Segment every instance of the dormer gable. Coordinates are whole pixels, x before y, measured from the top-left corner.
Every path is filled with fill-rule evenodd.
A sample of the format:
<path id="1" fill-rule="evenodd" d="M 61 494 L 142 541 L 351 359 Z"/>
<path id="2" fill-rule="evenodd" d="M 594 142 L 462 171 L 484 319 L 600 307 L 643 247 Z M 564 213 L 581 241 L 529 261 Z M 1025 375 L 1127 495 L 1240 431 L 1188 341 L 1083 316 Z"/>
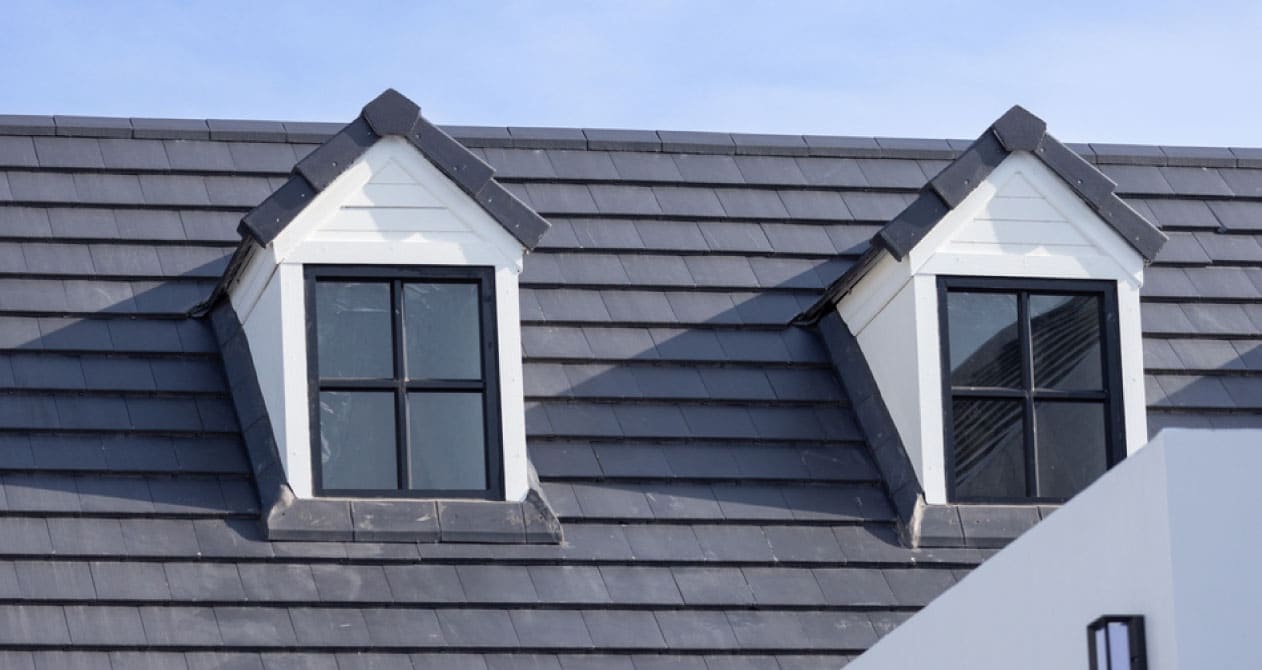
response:
<path id="1" fill-rule="evenodd" d="M 499 542 L 505 537 L 555 539 L 559 531 L 537 489 L 526 453 L 518 285 L 523 259 L 549 225 L 495 181 L 490 167 L 419 115 L 419 107 L 391 89 L 367 105 L 357 119 L 297 163 L 289 180 L 240 221 L 242 241 L 215 296 L 226 296 L 221 341 L 237 333 L 248 354 L 261 406 L 242 420 L 255 469 L 272 473 L 258 478 L 274 536 L 306 537 L 329 508 L 339 515 L 392 499 L 407 509 L 383 512 L 375 506 L 377 517 L 413 518 L 436 501 L 472 499 L 452 515 L 477 516 L 484 527 L 479 539 Z M 517 526 L 498 536 L 488 518 Z"/>
<path id="2" fill-rule="evenodd" d="M 895 493 L 905 520 L 911 521 L 917 505 L 987 499 L 967 496 L 960 480 L 1011 451 L 1005 474 L 986 475 L 1009 486 L 996 501 L 1050 500 L 1049 490 L 1075 490 L 1075 485 L 1051 486 L 1052 474 L 1039 473 L 1033 407 L 1049 407 L 1047 398 L 1078 401 L 1089 415 L 1102 410 L 1107 418 L 1099 436 L 1103 451 L 1089 470 L 1115 462 L 1147 442 L 1138 297 L 1145 267 L 1167 238 L 1115 194 L 1113 182 L 1046 132 L 1042 120 L 1015 106 L 919 191 L 915 201 L 878 232 L 857 264 L 830 286 L 824 298 L 803 315 L 803 320 L 823 320 L 830 347 L 839 348 L 838 338 L 852 338 L 853 353 L 862 355 L 873 381 L 880 412 L 858 410 L 861 420 L 884 414 L 888 427 L 866 427 L 869 434 L 889 436 L 878 459 L 886 470 L 909 469 L 912 474 L 886 472 L 887 481 L 904 483 Z M 1098 366 L 1091 389 L 1065 396 L 1029 369 L 1050 364 L 1037 339 L 1062 313 L 1038 311 L 1059 300 L 1066 315 L 1073 301 L 1084 304 L 1092 339 L 1067 345 L 1071 363 L 1093 356 L 1085 365 Z M 985 417 L 995 435 L 985 444 L 954 448 L 960 426 L 952 424 L 953 412 Z M 953 368 L 966 353 L 970 365 L 1012 366 L 1003 383 L 966 381 Z M 979 295 L 1011 311 L 1011 318 L 976 312 Z M 1003 351 L 1010 362 L 980 361 L 980 357 Z M 960 353 L 969 331 L 977 349 Z M 979 431 L 971 418 L 970 432 L 959 440 L 972 439 Z M 957 332 L 953 350 L 947 332 Z M 983 413 L 973 406 L 993 402 Z M 1039 425 L 1054 425 L 1046 416 Z"/>

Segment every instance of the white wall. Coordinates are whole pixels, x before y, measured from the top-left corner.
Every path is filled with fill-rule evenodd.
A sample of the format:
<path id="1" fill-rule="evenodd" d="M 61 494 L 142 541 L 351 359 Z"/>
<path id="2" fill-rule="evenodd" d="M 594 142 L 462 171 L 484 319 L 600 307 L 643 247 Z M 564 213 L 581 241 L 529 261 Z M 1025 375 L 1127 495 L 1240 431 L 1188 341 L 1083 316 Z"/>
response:
<path id="1" fill-rule="evenodd" d="M 1262 431 L 1168 430 L 986 562 L 848 666 L 846 670 L 878 670 L 924 668 L 939 670 L 1061 670 L 1087 667 L 1086 625 L 1103 614 L 1137 614 L 1145 616 L 1151 670 L 1224 670 L 1258 667 L 1251 641 L 1256 632 L 1256 606 L 1262 596 L 1262 581 L 1254 564 L 1262 551 L 1262 534 L 1252 530 L 1249 513 L 1262 505 L 1262 491 L 1256 487 L 1256 473 L 1262 470 Z"/>
<path id="2" fill-rule="evenodd" d="M 232 304 L 242 320 L 290 485 L 297 497 L 311 497 L 312 484 L 303 264 L 491 266 L 495 279 L 505 496 L 509 500 L 523 500 L 528 490 L 520 332 L 518 281 L 524 249 L 510 234 L 408 143 L 396 137 L 381 139 L 329 186 L 266 248 L 256 249 L 237 281 L 228 289 Z"/>
<path id="3" fill-rule="evenodd" d="M 957 207 L 946 215 L 901 262 L 884 256 L 855 288 L 838 303 L 837 310 L 860 344 L 930 504 L 947 503 L 943 445 L 941 360 L 936 280 L 939 275 L 1112 280 L 1117 284 L 1127 453 L 1133 453 L 1147 442 L 1139 300 L 1144 263 L 1142 257 L 1080 200 L 1059 177 L 1027 153 L 1017 152 L 1008 157 Z"/>

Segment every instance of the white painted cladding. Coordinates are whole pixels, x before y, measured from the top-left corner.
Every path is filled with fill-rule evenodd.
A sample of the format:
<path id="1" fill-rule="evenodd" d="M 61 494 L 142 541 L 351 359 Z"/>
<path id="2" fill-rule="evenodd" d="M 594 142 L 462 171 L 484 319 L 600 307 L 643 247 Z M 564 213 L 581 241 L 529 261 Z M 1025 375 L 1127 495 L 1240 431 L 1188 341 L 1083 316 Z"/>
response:
<path id="1" fill-rule="evenodd" d="M 405 140 L 386 137 L 375 144 L 305 208 L 266 248 L 255 248 L 243 272 L 229 290 L 230 299 L 243 325 L 289 483 L 297 497 L 310 497 L 313 493 L 303 270 L 303 264 L 491 266 L 495 268 L 505 499 L 522 500 L 528 489 L 521 354 L 518 281 L 524 249 L 518 241 Z"/>
<path id="2" fill-rule="evenodd" d="M 1118 465 L 1060 509 L 982 565 L 847 666 L 847 670 L 879 670 L 920 667 L 947 670 L 1058 670 L 1088 667 L 1086 625 L 1105 613 L 1144 615 L 1150 670 L 1232 670 L 1258 667 L 1251 641 L 1256 632 L 1256 604 L 1262 596 L 1262 579 L 1257 578 L 1256 557 L 1262 549 L 1262 536 L 1251 529 L 1248 512 L 1262 506 L 1262 491 L 1256 485 L 1256 474 L 1262 467 L 1262 431 L 1165 430 L 1125 462 Z"/>
<path id="3" fill-rule="evenodd" d="M 1144 264 L 1141 256 L 1101 219 L 1054 173 L 1026 152 L 1015 152 L 1003 161 L 960 205 L 946 215 L 901 262 L 885 255 L 836 307 L 861 347 L 930 504 L 946 503 L 942 383 L 936 278 L 941 275 L 1023 278 L 1112 280 L 1117 284 L 1127 454 L 1136 451 L 1147 441 L 1139 299 Z"/>

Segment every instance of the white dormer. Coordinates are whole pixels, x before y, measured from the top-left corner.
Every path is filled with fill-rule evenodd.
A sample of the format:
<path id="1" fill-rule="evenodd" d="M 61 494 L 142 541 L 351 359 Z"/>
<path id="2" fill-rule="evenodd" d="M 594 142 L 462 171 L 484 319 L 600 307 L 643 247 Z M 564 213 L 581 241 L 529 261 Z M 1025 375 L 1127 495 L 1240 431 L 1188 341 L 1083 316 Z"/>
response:
<path id="1" fill-rule="evenodd" d="M 831 303 L 861 349 L 928 504 L 975 502 L 1055 502 L 1070 497 L 1106 469 L 1147 442 L 1139 297 L 1145 264 L 1165 238 L 1114 195 L 1109 180 L 1044 132 L 1040 121 L 1016 107 L 927 187 L 917 202 L 879 234 L 873 250 L 838 286 Z"/>
<path id="2" fill-rule="evenodd" d="M 547 226 L 490 179 L 489 168 L 420 117 L 415 105 L 390 92 L 366 108 L 362 117 L 299 164 L 290 183 L 242 222 L 247 238 L 225 291 L 244 331 L 287 485 L 295 498 L 464 498 L 521 501 L 531 488 L 525 441 L 518 288 L 523 255 Z"/>

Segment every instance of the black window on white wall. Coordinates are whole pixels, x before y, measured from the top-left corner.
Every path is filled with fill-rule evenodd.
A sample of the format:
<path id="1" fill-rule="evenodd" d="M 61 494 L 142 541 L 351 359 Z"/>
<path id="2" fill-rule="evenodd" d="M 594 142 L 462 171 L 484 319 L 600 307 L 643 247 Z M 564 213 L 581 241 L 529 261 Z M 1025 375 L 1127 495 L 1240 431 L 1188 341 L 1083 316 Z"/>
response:
<path id="1" fill-rule="evenodd" d="M 328 266 L 308 266 L 305 270 L 307 302 L 313 448 L 312 461 L 316 495 L 339 496 L 496 498 L 503 496 L 494 309 L 494 277 L 492 268 L 427 266 L 399 268 Z"/>
<path id="2" fill-rule="evenodd" d="M 1124 457 L 1119 340 L 1115 285 L 1111 282 L 940 277 L 939 296 L 943 361 L 944 415 L 948 497 L 958 502 L 1064 501 L 1075 494 Z"/>

